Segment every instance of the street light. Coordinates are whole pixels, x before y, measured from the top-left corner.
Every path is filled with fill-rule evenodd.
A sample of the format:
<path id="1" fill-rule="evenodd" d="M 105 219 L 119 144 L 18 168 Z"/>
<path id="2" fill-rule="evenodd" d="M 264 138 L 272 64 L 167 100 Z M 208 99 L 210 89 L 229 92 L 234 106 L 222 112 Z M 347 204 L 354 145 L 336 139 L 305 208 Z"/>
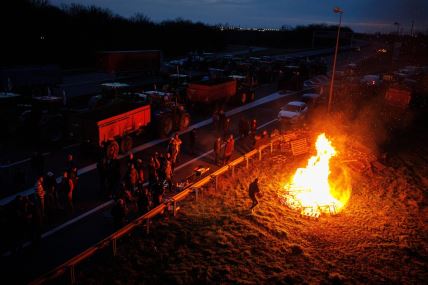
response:
<path id="1" fill-rule="evenodd" d="M 397 37 L 399 35 L 400 25 L 400 23 L 396 22 L 394 22 L 394 24 L 397 28 Z"/>
<path id="2" fill-rule="evenodd" d="M 330 84 L 329 94 L 328 107 L 328 113 L 330 113 L 333 96 L 333 91 L 335 74 L 337 57 L 338 50 L 339 44 L 340 28 L 341 30 L 342 17 L 343 11 L 341 8 L 337 7 L 336 6 L 333 10 L 335 14 L 339 14 L 340 15 L 338 29 L 337 31 L 336 44 L 334 56 L 333 65 L 332 76 Z"/>

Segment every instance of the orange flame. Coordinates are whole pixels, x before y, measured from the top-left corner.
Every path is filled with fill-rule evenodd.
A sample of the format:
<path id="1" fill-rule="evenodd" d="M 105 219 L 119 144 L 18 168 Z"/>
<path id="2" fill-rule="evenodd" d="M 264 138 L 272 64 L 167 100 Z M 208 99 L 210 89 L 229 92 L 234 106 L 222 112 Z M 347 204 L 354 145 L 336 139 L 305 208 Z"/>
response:
<path id="1" fill-rule="evenodd" d="M 309 159 L 306 167 L 297 169 L 290 183 L 284 186 L 288 192 L 286 196 L 287 200 L 287 204 L 293 208 L 301 208 L 304 212 L 308 210 L 319 213 L 323 212 L 336 213 L 343 209 L 349 198 L 348 186 L 343 185 L 338 187 L 343 187 L 342 191 L 337 191 L 331 186 L 329 181 L 330 169 L 329 163 L 331 158 L 338 154 L 324 133 L 318 136 L 316 143 L 317 154 Z"/>

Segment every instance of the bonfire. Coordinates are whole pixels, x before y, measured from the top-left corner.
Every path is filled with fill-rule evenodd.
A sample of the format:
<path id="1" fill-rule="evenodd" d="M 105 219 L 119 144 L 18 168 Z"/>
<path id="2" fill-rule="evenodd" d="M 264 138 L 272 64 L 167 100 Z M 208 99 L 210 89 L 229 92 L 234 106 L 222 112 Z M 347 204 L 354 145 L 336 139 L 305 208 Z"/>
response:
<path id="1" fill-rule="evenodd" d="M 286 205 L 295 210 L 300 210 L 303 216 L 318 218 L 321 213 L 336 214 L 342 210 L 346 204 L 349 198 L 349 187 L 341 183 L 333 183 L 329 180 L 330 172 L 330 159 L 338 154 L 324 133 L 318 136 L 315 146 L 317 153 L 309 159 L 306 168 L 298 168 L 288 184 L 284 186 L 286 192 L 282 195 Z"/>

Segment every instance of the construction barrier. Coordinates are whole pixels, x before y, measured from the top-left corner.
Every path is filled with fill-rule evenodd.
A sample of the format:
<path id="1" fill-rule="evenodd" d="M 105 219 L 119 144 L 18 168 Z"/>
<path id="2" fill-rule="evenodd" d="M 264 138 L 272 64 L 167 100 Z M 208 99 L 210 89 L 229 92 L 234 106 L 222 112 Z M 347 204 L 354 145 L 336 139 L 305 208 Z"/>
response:
<path id="1" fill-rule="evenodd" d="M 218 178 L 223 174 L 232 171 L 232 177 L 235 173 L 235 167 L 244 162 L 246 168 L 248 168 L 250 159 L 256 156 L 258 160 L 262 160 L 262 152 L 269 147 L 269 153 L 273 153 L 274 145 L 278 145 L 282 151 L 284 143 L 288 144 L 288 148 L 291 149 L 291 145 L 296 142 L 299 146 L 298 154 L 302 154 L 302 142 L 307 140 L 307 134 L 305 133 L 305 137 L 288 134 L 271 137 L 269 143 L 262 145 L 232 161 L 219 169 L 196 182 L 188 186 L 179 193 L 167 199 L 160 205 L 134 220 L 106 238 L 49 272 L 32 281 L 30 284 L 33 285 L 43 284 L 54 280 L 62 276 L 68 272 L 70 283 L 75 285 L 76 281 L 75 266 L 84 260 L 94 255 L 98 251 L 111 245 L 113 256 L 117 255 L 117 240 L 125 235 L 129 234 L 136 228 L 145 223 L 147 233 L 149 233 L 151 220 L 157 216 L 172 208 L 174 217 L 179 209 L 178 202 L 182 201 L 192 194 L 195 194 L 197 199 L 200 190 L 209 183 L 214 182 L 216 191 L 218 188 Z M 298 155 L 291 152 L 292 155 Z"/>

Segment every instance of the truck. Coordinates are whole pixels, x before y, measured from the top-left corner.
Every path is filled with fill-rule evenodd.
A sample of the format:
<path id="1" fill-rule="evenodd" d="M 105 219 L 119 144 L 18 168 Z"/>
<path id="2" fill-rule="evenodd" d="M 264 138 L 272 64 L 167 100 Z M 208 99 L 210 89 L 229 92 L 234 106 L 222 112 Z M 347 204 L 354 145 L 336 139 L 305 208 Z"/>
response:
<path id="1" fill-rule="evenodd" d="M 400 86 L 391 86 L 386 90 L 385 95 L 383 99 L 384 103 L 381 109 L 381 117 L 387 130 L 391 133 L 392 132 L 399 132 L 405 129 L 410 123 L 412 119 L 412 112 L 409 111 L 410 103 L 412 99 L 412 91 L 404 87 Z"/>
<path id="2" fill-rule="evenodd" d="M 151 123 L 151 109 L 149 104 L 145 104 L 140 106 L 124 101 L 118 103 L 98 109 L 84 112 L 78 112 L 70 116 L 70 124 L 69 128 L 71 136 L 82 142 L 87 149 L 91 146 L 106 146 L 107 155 L 111 158 L 116 157 L 119 151 L 126 152 L 132 149 L 133 145 L 132 135 L 140 132 Z"/>
<path id="3" fill-rule="evenodd" d="M 172 93 L 153 90 L 151 91 L 147 91 L 140 94 L 134 94 L 149 103 L 152 108 L 152 116 L 153 122 L 152 126 L 155 131 L 155 133 L 162 137 L 168 136 L 172 131 L 181 131 L 187 129 L 189 126 L 192 118 L 183 105 L 179 103 L 176 96 Z"/>
<path id="4" fill-rule="evenodd" d="M 254 87 L 249 85 L 243 80 L 241 80 L 242 76 L 234 76 L 227 78 L 223 78 L 212 80 L 207 80 L 189 83 L 186 91 L 188 100 L 192 103 L 212 104 L 213 103 L 220 102 L 224 103 L 234 99 L 240 104 L 244 104 L 255 99 L 255 94 Z"/>
<path id="5" fill-rule="evenodd" d="M 393 106 L 398 107 L 402 109 L 406 109 L 409 105 L 412 98 L 410 90 L 396 87 L 391 87 L 386 91 L 385 96 L 385 102 L 390 105 Z"/>
<path id="6" fill-rule="evenodd" d="M 197 82 L 189 83 L 187 90 L 187 97 L 190 102 L 195 103 L 203 103 L 207 104 L 220 101 L 227 101 L 227 99 L 236 95 L 237 89 L 237 84 L 236 80 L 230 79 L 221 79 L 217 80 L 209 80 Z"/>
<path id="7" fill-rule="evenodd" d="M 142 72 L 147 75 L 151 75 L 158 74 L 160 70 L 162 58 L 161 51 L 159 50 L 131 50 L 129 51 L 106 51 L 98 52 L 97 57 L 97 66 L 103 70 L 112 73 Z"/>

